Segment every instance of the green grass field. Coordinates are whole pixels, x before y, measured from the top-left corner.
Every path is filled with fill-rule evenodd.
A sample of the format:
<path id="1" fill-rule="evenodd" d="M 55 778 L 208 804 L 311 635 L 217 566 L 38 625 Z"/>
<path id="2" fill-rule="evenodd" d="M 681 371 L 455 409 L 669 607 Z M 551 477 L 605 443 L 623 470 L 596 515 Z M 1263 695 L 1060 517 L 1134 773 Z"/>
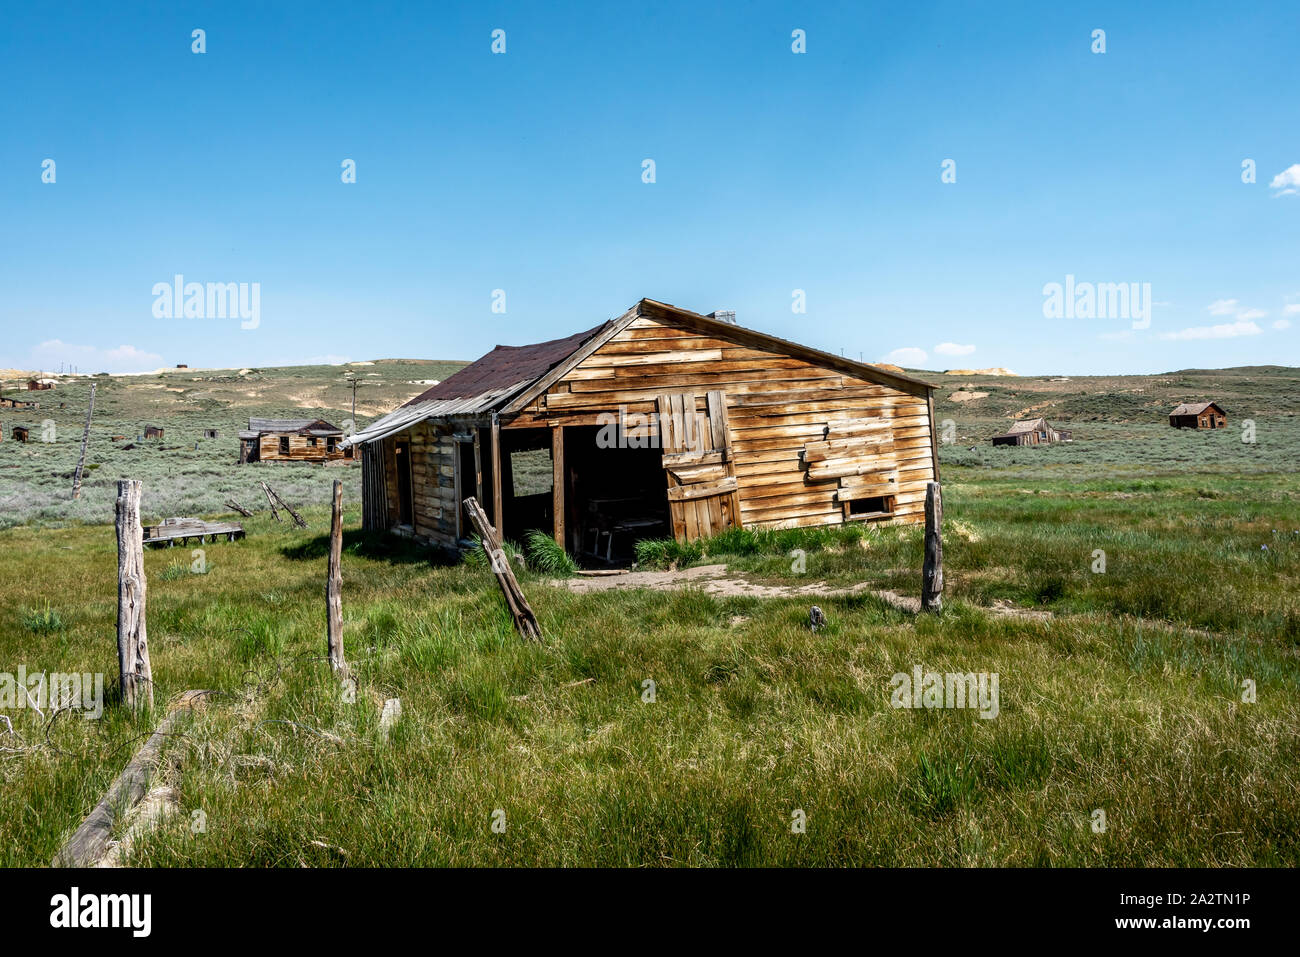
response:
<path id="1" fill-rule="evenodd" d="M 809 598 L 716 597 L 697 590 L 574 593 L 529 570 L 520 575 L 547 639 L 527 646 L 514 635 L 492 575 L 479 563 L 441 564 L 419 549 L 359 533 L 359 499 L 347 493 L 343 604 L 355 695 L 332 678 L 325 655 L 325 509 L 307 507 L 308 531 L 291 530 L 259 512 L 242 542 L 206 545 L 207 574 L 191 573 L 189 549 L 148 551 L 150 645 L 159 705 L 188 688 L 216 690 L 207 707 L 178 725 L 161 779 L 174 786 L 179 810 L 133 844 L 127 861 L 140 866 L 533 865 L 1297 866 L 1300 842 L 1300 483 L 1279 447 L 1296 448 L 1296 418 L 1270 397 L 1259 399 L 1257 450 L 1243 452 L 1237 431 L 1210 437 L 1157 431 L 1189 459 L 1147 460 L 1141 423 L 1097 422 L 1113 434 L 1052 449 L 1014 450 L 1000 463 L 962 462 L 963 445 L 944 448 L 946 609 L 938 616 L 915 617 L 872 595 L 816 599 L 830 622 L 821 632 L 807 629 Z M 0 670 L 115 673 L 115 544 L 110 524 L 80 524 L 57 514 L 0 532 Z M 157 723 L 157 714 L 133 717 L 110 702 L 101 720 L 7 709 L 14 732 L 0 731 L 0 864 L 45 865 Z M 732 533 L 678 558 L 682 563 L 723 562 L 757 583 L 845 586 L 862 582 L 912 595 L 920 591 L 920 530 L 891 528 L 822 535 Z M 1000 713 L 988 721 L 972 710 L 891 708 L 891 676 L 914 669 L 999 674 Z M 400 696 L 404 714 L 387 734 L 378 726 L 381 705 Z M 304 473 L 319 496 L 340 469 Z M 1042 618 L 998 613 L 995 606 L 1050 612 Z M 807 550 L 807 570 L 795 573 L 789 551 Z M 1125 462 L 1085 454 L 1105 442 Z M 797 810 L 807 816 L 804 834 L 791 830 Z"/>

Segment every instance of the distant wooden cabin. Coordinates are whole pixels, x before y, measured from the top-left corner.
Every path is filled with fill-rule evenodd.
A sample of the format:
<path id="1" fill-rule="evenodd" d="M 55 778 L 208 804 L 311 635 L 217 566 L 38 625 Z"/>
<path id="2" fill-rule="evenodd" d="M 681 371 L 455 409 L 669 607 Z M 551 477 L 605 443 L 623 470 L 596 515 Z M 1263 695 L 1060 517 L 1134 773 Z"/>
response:
<path id="1" fill-rule="evenodd" d="M 145 439 L 155 438 L 161 440 L 164 436 L 164 427 L 146 426 L 143 433 Z"/>
<path id="2" fill-rule="evenodd" d="M 1072 431 L 1054 428 L 1046 419 L 1041 417 L 1036 419 L 1015 421 L 1007 432 L 992 437 L 991 441 L 994 446 L 1002 445 L 1023 446 L 1054 443 L 1064 441 L 1072 441 Z"/>
<path id="3" fill-rule="evenodd" d="M 29 439 L 29 428 L 21 426 L 14 426 L 12 430 L 12 438 L 15 440 L 23 443 L 27 443 Z"/>
<path id="4" fill-rule="evenodd" d="M 205 429 L 202 434 L 204 439 L 218 439 L 218 430 L 212 429 Z"/>
<path id="5" fill-rule="evenodd" d="M 1226 427 L 1226 413 L 1216 402 L 1181 403 L 1169 415 L 1169 423 L 1171 427 L 1178 428 L 1209 429 L 1221 429 Z"/>
<path id="6" fill-rule="evenodd" d="M 519 540 L 530 528 L 548 531 L 570 552 L 612 561 L 629 556 L 637 540 L 661 537 L 692 540 L 734 527 L 827 526 L 851 522 L 922 523 L 926 483 L 939 476 L 930 384 L 741 327 L 717 314 L 707 316 L 647 299 L 612 321 L 561 339 L 525 346 L 500 346 L 348 439 L 363 450 L 363 525 L 451 548 L 465 547 L 471 531 L 461 503 L 473 495 L 505 538 Z"/>
<path id="7" fill-rule="evenodd" d="M 239 431 L 240 447 L 240 463 L 276 461 L 302 461 L 311 462 L 350 461 L 354 455 L 352 448 L 340 448 L 344 435 L 343 430 L 323 420 L 317 419 L 278 419 L 250 418 L 247 430 Z"/>
<path id="8" fill-rule="evenodd" d="M 27 383 L 27 389 L 30 391 L 36 391 L 47 390 L 53 388 L 54 383 L 50 380 L 29 379 Z"/>
<path id="9" fill-rule="evenodd" d="M 4 407 L 16 409 L 35 409 L 39 408 L 39 402 L 34 401 L 20 400 L 9 397 L 0 397 L 0 407 Z"/>

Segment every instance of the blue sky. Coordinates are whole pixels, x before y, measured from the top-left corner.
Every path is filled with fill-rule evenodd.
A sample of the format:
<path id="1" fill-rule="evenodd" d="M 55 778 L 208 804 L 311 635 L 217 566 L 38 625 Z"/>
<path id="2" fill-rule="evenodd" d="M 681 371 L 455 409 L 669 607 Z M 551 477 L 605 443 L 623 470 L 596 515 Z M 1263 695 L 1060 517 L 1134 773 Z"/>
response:
<path id="1" fill-rule="evenodd" d="M 496 344 L 543 340 L 592 326 L 646 296 L 697 310 L 734 309 L 743 324 L 838 353 L 932 369 L 1001 366 L 1023 373 L 1130 373 L 1257 363 L 1300 365 L 1299 3 L 1255 3 L 973 4 L 377 4 L 4 4 L 0 24 L 0 367 L 132 371 L 175 365 L 232 367 L 379 357 L 473 358 Z M 260 284 L 257 328 L 226 317 L 158 317 L 154 285 L 185 281 Z M 1045 284 L 1149 282 L 1152 320 L 1044 316 Z M 340 182 L 343 160 L 356 161 L 356 183 Z M 192 53 L 192 30 L 205 30 L 206 53 Z M 506 53 L 492 53 L 492 30 L 505 30 Z M 792 53 L 793 30 L 806 31 L 806 53 Z M 1244 160 L 1254 160 L 1257 182 L 1242 182 Z M 1105 53 L 1092 53 L 1095 29 L 1105 30 Z M 643 182 L 643 159 L 655 160 L 655 182 Z M 44 160 L 54 159 L 55 182 L 42 182 Z M 806 313 L 793 312 L 794 290 L 804 290 Z M 491 309 L 496 289 L 505 291 L 505 313 Z M 940 178 L 950 158 L 957 181 Z"/>

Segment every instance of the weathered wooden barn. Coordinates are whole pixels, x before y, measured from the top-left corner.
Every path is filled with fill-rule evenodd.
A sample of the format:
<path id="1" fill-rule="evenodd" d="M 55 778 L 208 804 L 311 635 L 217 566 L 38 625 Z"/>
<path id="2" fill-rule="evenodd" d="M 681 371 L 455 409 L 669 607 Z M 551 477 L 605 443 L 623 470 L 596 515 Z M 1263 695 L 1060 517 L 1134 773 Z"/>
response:
<path id="1" fill-rule="evenodd" d="M 54 387 L 55 383 L 54 380 L 46 379 L 30 379 L 27 383 L 27 389 L 30 391 L 37 391 L 48 390 Z"/>
<path id="2" fill-rule="evenodd" d="M 1169 415 L 1169 423 L 1171 427 L 1178 428 L 1209 429 L 1221 429 L 1226 427 L 1226 413 L 1216 402 L 1183 403 L 1177 406 Z"/>
<path id="3" fill-rule="evenodd" d="M 922 522 L 926 482 L 939 476 L 931 384 L 886 371 L 653 300 L 642 300 L 622 316 L 566 338 L 520 347 L 500 346 L 351 437 L 362 449 L 364 525 L 452 548 L 464 547 L 470 531 L 461 502 L 475 495 L 503 537 L 517 541 L 530 528 L 548 531 L 571 552 L 614 561 L 642 538 L 698 539 L 733 526 L 818 526 L 854 522 Z"/>
<path id="4" fill-rule="evenodd" d="M 1046 419 L 1041 417 L 1036 419 L 1015 421 L 1006 432 L 992 437 L 991 441 L 994 446 L 1004 445 L 1021 446 L 1044 444 L 1066 441 L 1072 441 L 1072 431 L 1054 428 Z"/>
<path id="5" fill-rule="evenodd" d="M 281 419 L 249 418 L 248 430 L 239 431 L 240 447 L 240 463 L 276 461 L 345 462 L 353 459 L 353 449 L 342 447 L 343 430 L 321 419 Z"/>
<path id="6" fill-rule="evenodd" d="M 35 409 L 39 408 L 39 402 L 34 401 L 20 400 L 9 397 L 0 397 L 0 407 L 4 407 L 16 409 Z"/>

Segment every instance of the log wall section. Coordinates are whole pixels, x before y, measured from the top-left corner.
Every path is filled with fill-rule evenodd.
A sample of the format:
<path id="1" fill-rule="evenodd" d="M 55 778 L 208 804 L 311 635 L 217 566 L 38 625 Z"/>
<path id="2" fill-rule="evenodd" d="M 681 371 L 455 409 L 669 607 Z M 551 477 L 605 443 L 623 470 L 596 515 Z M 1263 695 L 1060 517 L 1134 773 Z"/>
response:
<path id="1" fill-rule="evenodd" d="M 454 477 L 455 447 L 454 428 L 425 421 L 374 444 L 382 447 L 385 504 L 388 528 L 399 525 L 400 506 L 396 470 L 396 442 L 409 442 L 412 498 L 412 536 L 424 542 L 452 546 L 456 545 L 456 508 Z"/>

